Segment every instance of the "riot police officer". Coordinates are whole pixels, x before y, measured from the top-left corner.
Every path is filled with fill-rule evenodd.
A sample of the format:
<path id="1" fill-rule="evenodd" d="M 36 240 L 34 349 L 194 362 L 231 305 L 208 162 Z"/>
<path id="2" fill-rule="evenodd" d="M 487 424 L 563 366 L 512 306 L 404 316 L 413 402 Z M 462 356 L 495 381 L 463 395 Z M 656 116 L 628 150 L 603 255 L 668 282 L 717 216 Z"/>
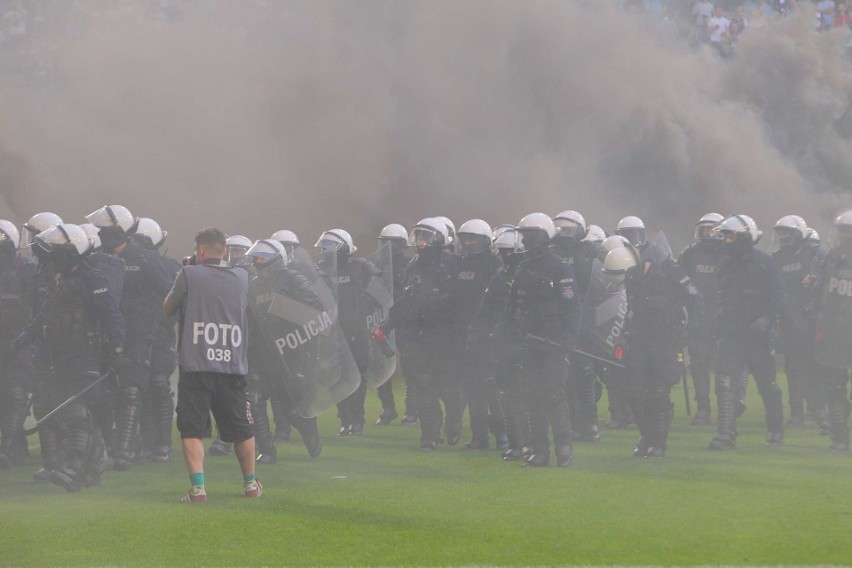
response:
<path id="1" fill-rule="evenodd" d="M 570 265 L 554 253 L 550 245 L 557 232 L 552 219 L 543 213 L 533 213 L 522 218 L 517 227 L 517 234 L 525 249 L 525 257 L 516 270 L 506 314 L 514 336 L 521 346 L 521 384 L 525 396 L 531 452 L 526 458 L 525 465 L 531 467 L 548 466 L 550 459 L 550 444 L 548 431 L 552 430 L 558 467 L 572 466 L 573 454 L 569 404 L 566 391 L 568 370 L 567 356 L 572 352 L 580 329 L 581 310 L 573 272 Z"/>
<path id="2" fill-rule="evenodd" d="M 460 226 L 456 235 L 456 250 L 460 257 L 454 271 L 454 299 L 457 330 L 460 334 L 456 343 L 458 350 L 455 354 L 465 402 L 468 408 L 472 437 L 471 441 L 464 445 L 464 449 L 486 449 L 489 445 L 489 410 L 495 419 L 496 384 L 494 380 L 493 358 L 488 348 L 488 337 L 492 331 L 486 326 L 477 325 L 477 315 L 488 285 L 502 265 L 501 259 L 491 250 L 492 228 L 482 219 L 471 219 Z M 498 446 L 507 446 L 505 434 L 502 430 L 504 420 L 501 416 L 493 422 L 498 431 Z"/>
<path id="3" fill-rule="evenodd" d="M 658 261 L 671 256 L 670 252 L 661 247 L 656 243 L 648 240 L 647 235 L 647 230 L 644 222 L 640 217 L 630 215 L 623 218 L 618 222 L 616 229 L 615 234 L 625 237 L 639 253 L 640 257 L 643 262 L 647 260 Z"/>
<path id="4" fill-rule="evenodd" d="M 332 289 L 337 291 L 338 316 L 340 325 L 359 370 L 363 377 L 369 363 L 370 330 L 367 326 L 367 313 L 371 309 L 365 297 L 367 287 L 371 279 L 378 276 L 380 272 L 371 262 L 363 258 L 351 258 L 357 249 L 349 233 L 341 229 L 330 229 L 321 235 L 315 246 L 321 250 L 323 255 L 318 267 L 332 278 Z M 366 381 L 362 379 L 356 391 L 338 404 L 338 415 L 341 421 L 341 427 L 337 435 L 362 435 L 364 430 L 365 416 Z"/>
<path id="5" fill-rule="evenodd" d="M 277 455 L 267 411 L 268 404 L 273 394 L 282 400 L 286 422 L 297 428 L 312 458 L 320 454 L 322 447 L 316 418 L 305 418 L 297 414 L 284 385 L 292 376 L 278 376 L 280 365 L 276 359 L 277 354 L 270 352 L 267 344 L 260 340 L 261 333 L 257 317 L 251 319 L 253 336 L 259 339 L 249 343 L 249 363 L 251 372 L 248 393 L 253 418 L 258 456 L 256 462 L 264 464 L 276 463 Z M 309 307 L 320 308 L 320 300 L 307 278 L 288 267 L 288 257 L 285 247 L 273 238 L 256 241 L 246 253 L 245 258 L 251 262 L 250 299 L 259 296 L 259 290 L 273 291 L 294 299 Z"/>
<path id="6" fill-rule="evenodd" d="M 677 359 L 685 333 L 686 322 L 700 322 L 701 299 L 697 288 L 671 258 L 640 261 L 640 255 L 631 245 L 614 249 L 607 254 L 604 265 L 604 272 L 617 282 L 623 280 L 627 294 L 628 312 L 626 327 L 627 340 L 626 363 L 633 416 L 640 430 L 640 438 L 633 453 L 635 457 L 665 457 L 667 448 L 667 437 L 673 413 L 670 390 L 681 378 L 682 362 Z"/>
<path id="7" fill-rule="evenodd" d="M 35 241 L 45 262 L 53 266 L 59 276 L 55 286 L 40 313 L 15 341 L 18 347 L 29 344 L 38 339 L 53 363 L 53 373 L 50 380 L 59 401 L 79 392 L 99 378 L 102 343 L 106 344 L 111 367 L 118 370 L 127 364 L 123 352 L 124 320 L 107 280 L 101 272 L 86 261 L 91 244 L 84 231 L 75 225 L 61 224 L 36 235 Z M 90 409 L 99 394 L 94 388 L 67 406 L 57 417 L 65 426 L 65 465 L 49 473 L 50 480 L 71 492 L 86 486 L 96 485 L 105 466 L 106 450 L 100 431 Z"/>
<path id="8" fill-rule="evenodd" d="M 32 370 L 32 353 L 30 349 L 11 352 L 10 344 L 31 320 L 33 307 L 32 284 L 35 268 L 32 263 L 22 258 L 18 252 L 20 244 L 20 233 L 12 222 L 0 219 L 0 417 L 0 470 L 28 456 L 27 443 L 23 435 L 23 425 L 28 412 L 30 377 Z"/>
<path id="9" fill-rule="evenodd" d="M 783 347 L 785 370 L 788 382 L 788 395 L 790 414 L 787 425 L 800 426 L 804 424 L 806 402 L 808 414 L 814 418 L 820 426 L 825 427 L 826 413 L 821 386 L 814 376 L 815 369 L 813 357 L 813 329 L 806 312 L 817 299 L 818 289 L 805 285 L 805 278 L 811 274 L 812 265 L 825 255 L 825 251 L 820 244 L 809 239 L 810 230 L 802 217 L 788 214 L 777 221 L 773 229 L 776 249 L 772 256 L 781 271 L 787 300 L 780 320 L 781 328 L 781 343 Z"/>
<path id="10" fill-rule="evenodd" d="M 514 225 L 503 225 L 494 230 L 492 246 L 501 259 L 502 265 L 489 283 L 476 319 L 476 324 L 483 332 L 487 330 L 490 340 L 487 347 L 494 360 L 494 377 L 498 395 L 493 401 L 497 417 L 502 417 L 506 446 L 501 456 L 504 461 L 514 461 L 522 458 L 525 450 L 528 446 L 525 407 L 519 380 L 520 351 L 518 343 L 507 325 L 500 325 L 508 305 L 512 284 L 517 267 L 523 259 L 523 245 L 517 237 Z"/>
<path id="11" fill-rule="evenodd" d="M 391 248 L 391 259 L 394 301 L 398 300 L 403 294 L 404 278 L 406 267 L 410 259 L 405 253 L 408 243 L 408 231 L 401 224 L 389 224 L 382 228 L 378 238 L 380 247 L 389 244 Z M 382 405 L 382 412 L 376 422 L 377 425 L 388 425 L 398 417 L 393 392 L 393 380 L 391 377 L 376 390 Z M 412 390 L 406 380 L 405 409 L 402 421 L 404 425 L 416 423 L 416 413 L 412 401 Z M 400 349 L 399 343 L 397 338 L 397 348 Z"/>
<path id="12" fill-rule="evenodd" d="M 104 251 L 122 258 L 125 262 L 125 276 L 121 299 L 121 308 L 126 324 L 125 346 L 129 365 L 121 372 L 120 381 L 121 389 L 117 406 L 115 445 L 113 456 L 115 469 L 121 471 L 129 469 L 136 458 L 134 443 L 137 433 L 142 398 L 150 382 L 151 355 L 161 313 L 160 302 L 169 291 L 174 280 L 160 260 L 158 254 L 143 248 L 129 239 L 136 227 L 136 220 L 127 208 L 119 205 L 107 205 L 86 216 L 87 221 L 100 228 L 99 235 Z"/>
<path id="13" fill-rule="evenodd" d="M 814 351 L 817 362 L 817 376 L 822 380 L 828 408 L 828 425 L 832 443 L 829 449 L 840 452 L 848 452 L 850 447 L 848 421 L 852 407 L 849 400 L 849 370 L 852 366 L 852 210 L 848 210 L 836 217 L 834 224 L 837 244 L 823 257 L 815 259 L 812 285 L 817 291 L 817 298 L 812 315 L 815 322 Z"/>
<path id="14" fill-rule="evenodd" d="M 588 234 L 588 226 L 584 218 L 579 212 L 572 210 L 566 210 L 552 218 L 558 231 L 553 244 L 554 251 L 572 267 L 580 303 L 585 299 L 592 273 L 592 267 L 595 260 L 603 261 L 605 255 L 603 247 L 597 243 L 584 240 Z M 573 429 L 574 440 L 595 442 L 600 439 L 597 410 L 598 386 L 596 369 L 592 359 L 578 353 L 570 353 L 569 388 L 571 390 Z"/>
<path id="15" fill-rule="evenodd" d="M 739 382 L 748 370 L 754 377 L 764 404 L 768 432 L 767 445 L 779 445 L 783 443 L 783 404 L 781 391 L 776 382 L 776 365 L 773 357 L 772 336 L 783 306 L 783 285 L 780 272 L 770 256 L 754 248 L 762 235 L 754 220 L 746 215 L 734 215 L 724 220 L 717 228 L 724 240 L 726 253 L 717 270 L 719 307 L 717 328 L 719 335 L 719 349 L 717 358 L 715 388 L 717 398 L 718 434 L 709 444 L 710 450 L 734 449 L 737 435 L 736 426 L 738 406 L 742 408 L 743 391 Z"/>
<path id="16" fill-rule="evenodd" d="M 392 306 L 388 319 L 377 330 L 385 335 L 396 329 L 401 352 L 402 371 L 413 386 L 421 432 L 421 448 L 428 451 L 436 450 L 441 439 L 442 401 L 447 414 L 446 441 L 451 445 L 458 443 L 461 433 L 463 407 L 460 388 L 451 376 L 451 369 L 444 355 L 453 351 L 454 338 L 447 330 L 453 323 L 452 285 L 457 257 L 446 251 L 449 236 L 446 223 L 433 218 L 424 218 L 413 227 L 409 236 L 409 245 L 416 248 L 417 253 L 408 265 L 404 281 L 404 295 Z"/>
<path id="17" fill-rule="evenodd" d="M 143 440 L 143 454 L 152 461 L 163 463 L 170 461 L 172 441 L 172 432 L 174 409 L 174 396 L 171 388 L 170 379 L 177 366 L 176 335 L 177 317 L 160 313 L 157 328 L 152 348 L 149 386 L 143 400 L 140 428 Z M 140 247 L 159 254 L 154 257 L 162 263 L 166 273 L 176 277 L 181 268 L 180 262 L 159 252 L 165 242 L 167 234 L 156 221 L 150 218 L 140 217 L 137 222 L 137 228 L 132 238 Z"/>
<path id="18" fill-rule="evenodd" d="M 720 235 L 713 229 L 725 219 L 719 213 L 707 213 L 700 218 L 696 224 L 693 242 L 683 250 L 678 258 L 677 263 L 699 290 L 702 298 L 701 322 L 692 322 L 688 339 L 689 369 L 692 378 L 697 409 L 691 425 L 707 425 L 712 423 L 710 399 L 710 371 L 716 356 L 717 346 L 714 331 L 717 309 L 717 268 L 725 254 L 724 245 Z"/>

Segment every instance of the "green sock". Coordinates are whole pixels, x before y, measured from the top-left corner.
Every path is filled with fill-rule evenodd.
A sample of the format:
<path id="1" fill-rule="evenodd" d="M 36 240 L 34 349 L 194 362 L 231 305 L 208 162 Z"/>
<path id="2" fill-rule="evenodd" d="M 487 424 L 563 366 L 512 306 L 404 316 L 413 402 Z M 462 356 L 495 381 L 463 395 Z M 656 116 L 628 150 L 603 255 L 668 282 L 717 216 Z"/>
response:
<path id="1" fill-rule="evenodd" d="M 193 488 L 203 488 L 205 484 L 205 474 L 202 472 L 198 473 L 190 474 L 190 478 L 191 484 Z"/>
<path id="2" fill-rule="evenodd" d="M 244 483 L 246 484 L 250 483 L 254 481 L 256 477 L 255 473 L 250 473 L 252 474 L 246 474 L 242 477 L 244 477 Z"/>

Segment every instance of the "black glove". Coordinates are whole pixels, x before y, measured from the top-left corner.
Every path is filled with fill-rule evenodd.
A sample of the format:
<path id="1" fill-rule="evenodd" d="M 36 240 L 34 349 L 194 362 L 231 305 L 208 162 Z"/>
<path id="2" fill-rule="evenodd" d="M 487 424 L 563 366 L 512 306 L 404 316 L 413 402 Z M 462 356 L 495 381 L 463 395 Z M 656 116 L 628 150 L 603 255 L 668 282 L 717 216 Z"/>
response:
<path id="1" fill-rule="evenodd" d="M 110 354 L 110 365 L 113 370 L 117 372 L 121 371 L 123 369 L 129 365 L 130 361 L 123 352 L 122 348 L 117 348 Z"/>
<path id="2" fill-rule="evenodd" d="M 769 330 L 770 322 L 768 317 L 765 316 L 758 319 L 751 323 L 749 327 L 749 333 L 752 335 L 763 335 Z"/>

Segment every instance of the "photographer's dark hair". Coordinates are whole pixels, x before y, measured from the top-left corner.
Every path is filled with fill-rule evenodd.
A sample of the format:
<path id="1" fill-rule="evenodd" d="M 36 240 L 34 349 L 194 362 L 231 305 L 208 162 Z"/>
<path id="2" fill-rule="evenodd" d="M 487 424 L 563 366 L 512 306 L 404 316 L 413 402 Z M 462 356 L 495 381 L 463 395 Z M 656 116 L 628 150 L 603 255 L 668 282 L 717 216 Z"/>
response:
<path id="1" fill-rule="evenodd" d="M 209 252 L 217 255 L 225 252 L 227 236 L 219 229 L 214 227 L 208 227 L 199 231 L 195 238 L 196 245 L 203 248 Z"/>

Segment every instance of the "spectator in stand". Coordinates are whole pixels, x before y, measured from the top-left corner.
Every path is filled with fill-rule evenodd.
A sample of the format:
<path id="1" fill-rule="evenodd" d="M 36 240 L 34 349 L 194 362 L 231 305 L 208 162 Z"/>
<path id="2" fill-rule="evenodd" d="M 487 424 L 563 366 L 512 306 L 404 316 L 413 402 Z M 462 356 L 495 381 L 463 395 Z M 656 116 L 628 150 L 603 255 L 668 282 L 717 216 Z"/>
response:
<path id="1" fill-rule="evenodd" d="M 737 7 L 731 20 L 728 35 L 728 48 L 732 49 L 741 34 L 749 25 L 749 20 L 744 16 L 742 7 Z"/>
<path id="2" fill-rule="evenodd" d="M 820 23 L 819 28 L 820 31 L 826 31 L 833 28 L 836 11 L 835 1 L 831 0 L 819 0 L 817 3 L 816 8 L 819 15 L 819 19 Z"/>
<path id="3" fill-rule="evenodd" d="M 724 55 L 727 41 L 729 28 L 731 23 L 729 19 L 724 16 L 724 11 L 720 6 L 715 9 L 715 15 L 708 22 L 707 26 L 709 35 L 709 39 L 712 45 L 718 49 Z"/>
<path id="4" fill-rule="evenodd" d="M 765 0 L 753 0 L 745 3 L 742 7 L 744 13 L 748 18 L 751 27 L 757 29 L 766 27 L 770 21 L 777 13 L 775 9 Z"/>
<path id="5" fill-rule="evenodd" d="M 833 26 L 837 28 L 840 27 L 849 27 L 849 15 L 846 8 L 846 3 L 841 1 L 837 3 Z"/>
<path id="6" fill-rule="evenodd" d="M 714 5 L 708 0 L 698 0 L 693 4 L 692 13 L 696 27 L 696 36 L 695 38 L 698 43 L 705 43 L 709 40 L 708 33 L 708 23 L 714 14 Z"/>

